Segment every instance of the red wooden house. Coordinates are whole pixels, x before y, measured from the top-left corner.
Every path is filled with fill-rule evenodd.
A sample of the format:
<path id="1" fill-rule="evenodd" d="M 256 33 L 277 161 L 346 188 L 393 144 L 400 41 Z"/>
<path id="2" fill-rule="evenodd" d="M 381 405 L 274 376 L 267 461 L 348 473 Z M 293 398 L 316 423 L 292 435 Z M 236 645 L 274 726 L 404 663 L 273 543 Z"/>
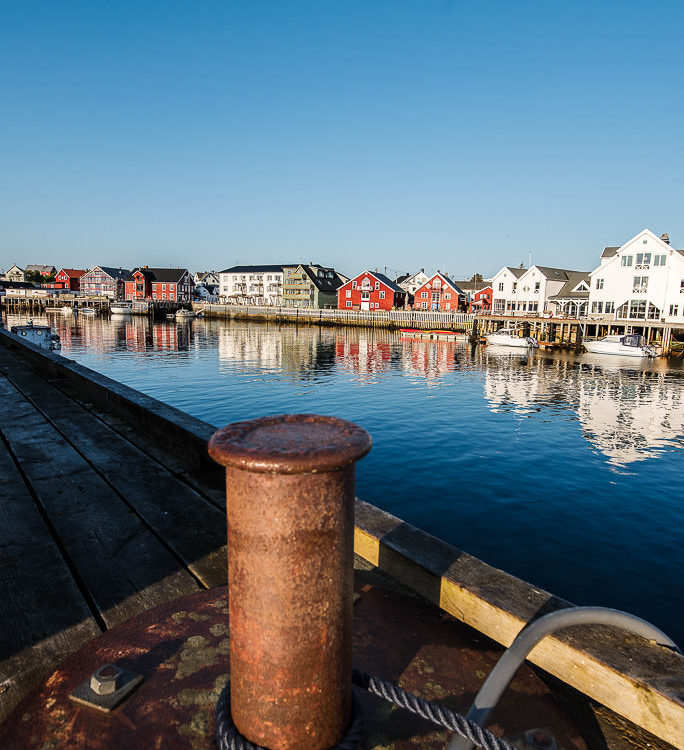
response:
<path id="1" fill-rule="evenodd" d="M 57 273 L 53 284 L 54 288 L 63 289 L 68 289 L 71 291 L 80 291 L 80 278 L 86 274 L 86 270 L 61 268 Z"/>
<path id="2" fill-rule="evenodd" d="M 133 269 L 126 283 L 126 299 L 135 300 L 151 300 L 181 302 L 191 302 L 194 284 L 191 274 L 187 269 L 173 268 L 158 268 L 141 267 Z"/>
<path id="3" fill-rule="evenodd" d="M 383 274 L 366 270 L 340 287 L 338 291 L 338 309 L 373 310 L 389 310 L 396 308 L 403 307 L 406 301 L 407 292 Z"/>
<path id="4" fill-rule="evenodd" d="M 414 298 L 414 309 L 419 310 L 443 311 L 460 310 L 465 300 L 464 292 L 446 275 L 438 272 L 431 278 L 415 291 Z"/>
<path id="5" fill-rule="evenodd" d="M 493 290 L 492 286 L 487 286 L 476 291 L 470 304 L 469 312 L 477 312 L 490 311 L 492 307 Z"/>

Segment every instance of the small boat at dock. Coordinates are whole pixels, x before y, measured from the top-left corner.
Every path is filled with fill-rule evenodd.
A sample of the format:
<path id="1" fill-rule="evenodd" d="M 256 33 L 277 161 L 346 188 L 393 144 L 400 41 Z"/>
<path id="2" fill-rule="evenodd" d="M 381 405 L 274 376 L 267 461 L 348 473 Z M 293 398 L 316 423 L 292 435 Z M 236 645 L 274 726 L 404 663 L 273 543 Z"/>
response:
<path id="1" fill-rule="evenodd" d="M 30 319 L 27 324 L 11 326 L 10 331 L 13 334 L 41 348 L 53 351 L 61 349 L 61 343 L 59 335 L 52 333 L 50 326 L 44 325 L 34 325 Z"/>
<path id="2" fill-rule="evenodd" d="M 129 301 L 118 301 L 120 302 L 110 303 L 110 313 L 113 315 L 130 315 L 132 312 L 132 303 Z"/>
<path id="3" fill-rule="evenodd" d="M 486 336 L 487 344 L 494 344 L 500 346 L 506 346 L 520 348 L 538 348 L 538 343 L 534 338 L 527 336 L 521 336 L 518 328 L 510 328 L 503 328 Z"/>
<path id="4" fill-rule="evenodd" d="M 83 308 L 79 308 L 79 312 L 83 315 L 89 316 L 93 316 L 96 315 L 97 310 L 96 312 L 95 308 L 89 307 L 81 307 Z"/>
<path id="5" fill-rule="evenodd" d="M 175 314 L 176 319 L 189 319 L 193 318 L 197 315 L 193 310 L 189 310 L 182 308 L 177 310 Z"/>
<path id="6" fill-rule="evenodd" d="M 626 335 L 610 335 L 596 341 L 584 341 L 583 344 L 586 351 L 590 353 L 634 357 L 657 357 L 657 351 L 654 347 L 646 344 L 646 340 L 642 335 L 634 334 L 628 334 Z"/>

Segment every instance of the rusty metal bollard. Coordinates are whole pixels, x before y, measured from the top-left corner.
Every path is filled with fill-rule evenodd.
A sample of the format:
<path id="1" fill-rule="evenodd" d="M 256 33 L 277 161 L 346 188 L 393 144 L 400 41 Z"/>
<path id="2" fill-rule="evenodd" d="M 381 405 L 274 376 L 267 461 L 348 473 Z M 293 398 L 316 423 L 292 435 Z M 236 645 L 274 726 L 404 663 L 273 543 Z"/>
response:
<path id="1" fill-rule="evenodd" d="M 282 415 L 231 424 L 215 433 L 208 446 L 211 457 L 226 468 L 230 645 L 230 688 L 232 719 L 240 733 L 253 743 L 277 750 L 327 750 L 340 742 L 348 728 L 351 709 L 351 671 L 353 584 L 353 510 L 356 461 L 368 453 L 372 440 L 366 431 L 352 423 L 336 418 L 312 415 Z"/>

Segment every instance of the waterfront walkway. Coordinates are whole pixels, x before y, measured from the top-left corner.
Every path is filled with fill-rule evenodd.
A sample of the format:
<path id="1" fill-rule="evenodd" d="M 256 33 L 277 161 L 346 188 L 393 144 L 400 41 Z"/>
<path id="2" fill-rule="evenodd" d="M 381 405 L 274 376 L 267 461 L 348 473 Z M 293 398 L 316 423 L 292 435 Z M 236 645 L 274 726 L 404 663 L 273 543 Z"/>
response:
<path id="1" fill-rule="evenodd" d="M 224 584 L 226 575 L 224 488 L 204 484 L 174 455 L 133 430 L 130 425 L 79 400 L 66 391 L 68 384 L 44 379 L 15 354 L 0 345 L 0 527 L 2 627 L 0 634 L 0 722 L 22 694 L 61 660 L 97 634 L 155 606 L 196 591 Z"/>

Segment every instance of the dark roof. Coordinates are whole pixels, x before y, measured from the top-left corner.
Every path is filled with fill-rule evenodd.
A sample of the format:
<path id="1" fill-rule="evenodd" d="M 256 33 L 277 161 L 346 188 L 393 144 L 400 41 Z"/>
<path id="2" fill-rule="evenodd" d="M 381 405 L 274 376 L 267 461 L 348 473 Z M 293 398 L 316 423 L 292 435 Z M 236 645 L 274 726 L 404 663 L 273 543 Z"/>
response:
<path id="1" fill-rule="evenodd" d="M 528 269 L 527 268 L 523 268 L 505 267 L 508 271 L 512 272 L 513 274 L 516 278 L 520 278 Z"/>
<path id="2" fill-rule="evenodd" d="M 607 258 L 612 257 L 617 254 L 619 247 L 615 247 L 609 246 L 611 247 L 604 247 L 601 258 Z"/>
<path id="3" fill-rule="evenodd" d="M 407 273 L 408 274 L 403 274 L 397 277 L 396 281 L 397 285 L 402 283 L 411 277 L 411 275 Z"/>
<path id="4" fill-rule="evenodd" d="M 336 271 L 332 268 L 323 267 L 318 265 L 308 265 L 300 264 L 300 265 L 314 284 L 320 291 L 329 292 L 336 292 L 344 283 Z M 316 272 L 318 269 L 333 273 L 332 278 L 326 278 L 318 276 Z"/>
<path id="5" fill-rule="evenodd" d="M 407 291 L 399 287 L 397 283 L 391 280 L 385 275 L 376 271 L 371 271 L 367 269 L 344 282 L 343 286 L 357 280 L 361 275 L 368 274 L 380 281 L 394 291 L 405 295 Z"/>
<path id="6" fill-rule="evenodd" d="M 149 276 L 152 281 L 165 282 L 169 282 L 173 283 L 179 281 L 185 273 L 189 273 L 188 269 L 184 268 L 161 268 L 137 267 L 130 272 L 129 276 L 132 277 L 134 273 L 141 271 L 145 276 Z"/>
<path id="7" fill-rule="evenodd" d="M 237 265 L 220 271 L 219 273 L 265 273 L 282 272 L 284 267 L 296 267 L 300 265 L 299 263 L 290 263 L 292 264 L 272 265 Z"/>
<path id="8" fill-rule="evenodd" d="M 575 272 L 571 271 L 567 272 L 568 278 L 557 294 L 550 297 L 550 299 L 571 298 L 586 299 L 589 295 L 589 291 L 573 291 L 583 280 L 589 288 L 591 285 L 589 273 L 581 272 Z"/>
<path id="9" fill-rule="evenodd" d="M 85 274 L 86 270 L 81 269 L 61 268 L 58 271 L 58 273 L 64 272 L 71 278 L 79 278 Z"/>
<path id="10" fill-rule="evenodd" d="M 12 281 L 0 279 L 0 288 L 6 289 L 19 288 L 40 288 L 40 286 L 30 282 Z"/>
<path id="11" fill-rule="evenodd" d="M 99 268 L 113 278 L 123 280 L 127 279 L 132 273 L 127 269 L 101 266 L 96 267 Z"/>
<path id="12" fill-rule="evenodd" d="M 50 273 L 56 270 L 54 266 L 48 265 L 40 265 L 32 264 L 26 266 L 25 271 L 37 271 L 43 273 Z"/>
<path id="13" fill-rule="evenodd" d="M 405 294 L 406 292 L 405 290 L 398 286 L 398 284 L 390 279 L 385 275 L 381 273 L 377 272 L 368 272 L 373 274 L 372 275 L 383 283 L 390 287 L 393 291 L 398 292 Z"/>

